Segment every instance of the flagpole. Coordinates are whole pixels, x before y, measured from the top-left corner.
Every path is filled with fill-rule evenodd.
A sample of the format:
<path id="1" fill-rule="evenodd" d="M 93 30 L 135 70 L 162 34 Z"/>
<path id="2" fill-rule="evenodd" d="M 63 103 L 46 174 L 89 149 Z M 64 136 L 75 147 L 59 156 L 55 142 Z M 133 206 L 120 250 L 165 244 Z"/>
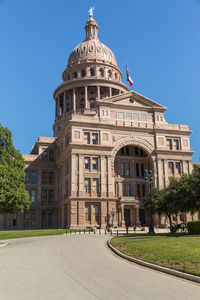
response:
<path id="1" fill-rule="evenodd" d="M 126 66 L 126 74 L 127 86 L 128 88 L 128 82 L 127 69 L 127 63 Z"/>

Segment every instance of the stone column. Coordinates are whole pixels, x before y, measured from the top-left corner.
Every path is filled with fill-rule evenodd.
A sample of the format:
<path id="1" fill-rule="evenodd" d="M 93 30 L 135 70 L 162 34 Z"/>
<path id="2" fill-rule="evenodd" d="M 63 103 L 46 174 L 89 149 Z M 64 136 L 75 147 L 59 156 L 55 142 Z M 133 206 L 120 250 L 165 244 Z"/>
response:
<path id="1" fill-rule="evenodd" d="M 88 95 L 87 86 L 85 86 L 85 109 L 89 108 L 88 107 Z"/>
<path id="2" fill-rule="evenodd" d="M 109 87 L 109 97 L 112 97 L 112 89 L 113 88 Z"/>
<path id="3" fill-rule="evenodd" d="M 79 196 L 82 196 L 84 193 L 84 185 L 83 170 L 83 163 L 84 163 L 83 159 L 83 155 L 79 155 L 79 164 L 78 162 L 79 167 L 78 172 L 79 170 L 78 175 L 78 185 L 79 183 L 78 192 Z"/>
<path id="4" fill-rule="evenodd" d="M 122 218 L 121 223 L 123 228 L 125 226 L 124 213 L 124 204 L 121 204 L 122 213 L 121 214 Z"/>
<path id="5" fill-rule="evenodd" d="M 106 197 L 106 177 L 105 162 L 105 158 L 106 157 L 102 156 L 100 158 L 100 164 L 101 180 L 101 197 Z"/>
<path id="6" fill-rule="evenodd" d="M 71 202 L 71 208 L 70 206 L 71 212 L 71 222 L 70 227 L 72 228 L 77 227 L 77 201 L 73 200 Z"/>
<path id="7" fill-rule="evenodd" d="M 164 176 L 165 174 L 164 178 L 164 182 L 165 188 L 168 184 L 168 161 L 166 160 L 163 161 L 164 167 Z"/>
<path id="8" fill-rule="evenodd" d="M 140 225 L 139 214 L 139 205 L 137 205 L 135 206 L 135 210 L 136 214 L 135 212 L 136 220 L 135 219 L 136 222 L 136 226 Z"/>
<path id="9" fill-rule="evenodd" d="M 71 175 L 71 195 L 72 197 L 77 196 L 77 191 L 78 187 L 77 182 L 77 171 L 78 167 L 77 165 L 78 161 L 77 156 L 76 154 L 72 154 L 71 157 L 71 173 L 70 171 Z"/>
<path id="10" fill-rule="evenodd" d="M 98 84 L 97 89 L 97 100 L 100 100 L 100 86 Z"/>
<path id="11" fill-rule="evenodd" d="M 77 89 L 73 88 L 73 112 L 76 112 L 76 90 Z"/>
<path id="12" fill-rule="evenodd" d="M 107 156 L 107 163 L 108 179 L 108 197 L 113 197 L 114 195 L 113 190 L 114 186 L 113 185 L 112 174 L 111 161 L 112 157 Z"/>
<path id="13" fill-rule="evenodd" d="M 63 102 L 64 100 L 63 105 L 63 114 L 65 117 L 66 113 L 66 109 L 67 101 L 66 96 L 66 92 L 64 92 L 64 97 Z"/>

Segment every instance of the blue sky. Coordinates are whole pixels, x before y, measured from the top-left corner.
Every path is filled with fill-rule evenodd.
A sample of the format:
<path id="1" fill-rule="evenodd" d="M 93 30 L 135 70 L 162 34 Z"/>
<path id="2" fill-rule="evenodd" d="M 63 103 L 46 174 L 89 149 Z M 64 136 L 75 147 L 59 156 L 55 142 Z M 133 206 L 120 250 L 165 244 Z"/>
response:
<path id="1" fill-rule="evenodd" d="M 12 130 L 15 147 L 23 153 L 30 153 L 32 147 L 39 136 L 52 136 L 53 132 L 52 127 L 54 120 L 54 108 L 53 91 L 62 81 L 61 76 L 67 64 L 69 54 L 76 45 L 83 41 L 85 34 L 83 27 L 89 16 L 87 11 L 91 6 L 95 6 L 94 17 L 99 26 L 99 37 L 101 41 L 112 49 L 115 54 L 118 64 L 123 73 L 123 79 L 125 83 L 125 66 L 127 62 L 131 76 L 134 80 L 134 90 L 160 103 L 168 108 L 165 116 L 168 123 L 187 124 L 193 132 L 191 136 L 191 148 L 195 153 L 192 160 L 198 161 L 200 156 L 200 128 L 199 124 L 200 112 L 200 0 L 133 0 L 129 1 L 113 0 L 78 0 L 74 1 L 62 0 L 0 0 L 0 119 L 0 123 Z"/>

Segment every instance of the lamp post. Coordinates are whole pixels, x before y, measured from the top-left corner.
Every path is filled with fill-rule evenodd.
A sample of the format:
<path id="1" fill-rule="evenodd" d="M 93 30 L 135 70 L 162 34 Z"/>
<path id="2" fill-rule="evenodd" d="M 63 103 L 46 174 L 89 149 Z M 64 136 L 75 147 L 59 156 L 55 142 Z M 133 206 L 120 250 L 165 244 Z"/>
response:
<path id="1" fill-rule="evenodd" d="M 152 170 L 144 170 L 144 179 L 145 181 L 148 185 L 148 198 L 149 202 L 151 201 L 150 192 L 150 186 L 153 181 L 153 175 Z M 149 234 L 155 234 L 153 224 L 153 220 L 152 207 L 150 210 L 150 221 L 149 230 Z"/>
<path id="2" fill-rule="evenodd" d="M 112 226 L 113 228 L 114 219 L 115 211 L 114 213 L 114 209 L 113 207 L 111 212 L 112 220 Z"/>

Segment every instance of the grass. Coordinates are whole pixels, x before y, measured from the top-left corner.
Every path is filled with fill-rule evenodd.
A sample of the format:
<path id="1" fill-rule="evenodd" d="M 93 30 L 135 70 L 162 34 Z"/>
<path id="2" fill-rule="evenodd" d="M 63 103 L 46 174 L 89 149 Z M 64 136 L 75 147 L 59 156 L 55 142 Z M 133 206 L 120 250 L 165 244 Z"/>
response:
<path id="1" fill-rule="evenodd" d="M 167 235 L 161 236 L 150 236 L 144 235 L 146 236 L 122 237 L 116 237 L 111 239 L 111 244 L 121 252 L 125 254 L 148 262 L 170 268 L 176 270 L 195 275 L 200 276 L 200 235 L 177 235 L 171 236 Z"/>
<path id="2" fill-rule="evenodd" d="M 43 236 L 56 235 L 60 235 L 66 233 L 66 229 L 44 229 L 40 230 L 24 230 L 6 231 L 0 231 L 0 240 L 10 239 L 17 238 L 31 237 L 38 236 Z M 71 231 L 72 232 L 76 231 L 77 233 L 79 232 L 78 228 L 77 230 L 71 229 Z M 67 229 L 67 233 L 69 233 L 70 231 L 70 229 Z M 82 229 L 81 231 L 83 231 Z M 87 229 L 86 231 L 88 231 Z"/>

